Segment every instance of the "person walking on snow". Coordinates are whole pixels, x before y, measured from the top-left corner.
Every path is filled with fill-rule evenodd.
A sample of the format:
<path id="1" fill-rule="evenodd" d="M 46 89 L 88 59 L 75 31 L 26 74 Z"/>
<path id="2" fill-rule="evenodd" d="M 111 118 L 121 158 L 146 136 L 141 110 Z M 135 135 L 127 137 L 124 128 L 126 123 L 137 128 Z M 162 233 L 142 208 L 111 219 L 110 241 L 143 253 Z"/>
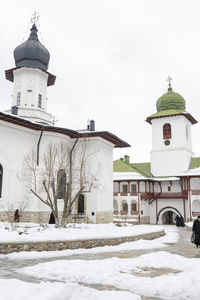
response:
<path id="1" fill-rule="evenodd" d="M 195 235 L 195 242 L 194 242 L 197 248 L 200 244 L 200 214 L 195 221 L 194 219 L 193 228 L 192 226 L 192 231 Z"/>

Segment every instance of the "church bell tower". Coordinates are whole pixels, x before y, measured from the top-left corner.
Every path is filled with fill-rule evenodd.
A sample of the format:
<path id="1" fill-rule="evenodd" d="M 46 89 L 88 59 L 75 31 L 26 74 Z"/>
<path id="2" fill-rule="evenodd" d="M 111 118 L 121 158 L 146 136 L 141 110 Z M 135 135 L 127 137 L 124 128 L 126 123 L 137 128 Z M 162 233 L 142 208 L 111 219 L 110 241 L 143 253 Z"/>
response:
<path id="1" fill-rule="evenodd" d="M 152 139 L 151 162 L 151 173 L 155 176 L 174 176 L 188 170 L 191 160 L 194 155 L 192 148 L 191 126 L 197 122 L 185 109 L 186 103 L 184 99 L 180 94 L 173 92 L 171 85 L 171 78 L 168 77 L 169 84 L 168 91 L 156 101 L 157 112 L 146 119 L 146 121 L 152 125 Z"/>
<path id="2" fill-rule="evenodd" d="M 39 123 L 46 125 L 53 125 L 52 115 L 47 112 L 47 100 L 46 91 L 48 86 L 54 85 L 56 77 L 48 72 L 48 68 L 50 57 L 48 50 L 40 42 L 38 38 L 36 22 L 39 19 L 35 12 L 32 22 L 33 21 L 28 40 L 14 49 L 14 57 L 16 67 L 5 71 L 6 79 L 13 82 L 13 92 L 11 110 L 5 111 L 8 113 L 17 115 L 20 117 Z"/>

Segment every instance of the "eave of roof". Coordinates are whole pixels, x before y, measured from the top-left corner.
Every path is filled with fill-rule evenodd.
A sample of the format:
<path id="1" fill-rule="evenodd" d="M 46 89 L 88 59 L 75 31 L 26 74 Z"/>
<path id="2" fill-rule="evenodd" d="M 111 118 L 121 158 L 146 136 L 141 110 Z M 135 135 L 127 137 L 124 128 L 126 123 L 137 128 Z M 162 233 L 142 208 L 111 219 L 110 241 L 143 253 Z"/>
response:
<path id="1" fill-rule="evenodd" d="M 13 72 L 14 71 L 21 68 L 22 67 L 17 67 L 7 70 L 5 70 L 5 73 L 6 79 L 12 82 L 14 81 L 14 77 Z M 44 70 L 40 70 L 44 72 L 48 75 L 47 87 L 48 86 L 54 85 L 56 78 L 56 76 Z"/>
<path id="2" fill-rule="evenodd" d="M 151 123 L 149 124 L 153 124 L 151 122 L 152 119 L 166 117 L 181 115 L 185 116 L 192 124 L 196 124 L 197 122 L 197 120 L 193 118 L 194 117 L 187 112 L 183 110 L 178 110 L 172 109 L 174 110 L 166 110 L 160 111 L 154 114 L 149 116 L 148 118 L 147 116 L 146 122 Z"/>
<path id="3" fill-rule="evenodd" d="M 130 147 L 130 145 L 116 136 L 111 133 L 106 131 L 98 132 L 80 133 L 77 131 L 65 128 L 51 126 L 35 123 L 19 117 L 7 114 L 0 112 L 0 120 L 20 126 L 34 130 L 39 131 L 44 130 L 44 131 L 60 133 L 68 136 L 71 138 L 76 138 L 95 137 L 99 137 L 108 141 L 113 144 L 114 144 L 115 148 Z"/>

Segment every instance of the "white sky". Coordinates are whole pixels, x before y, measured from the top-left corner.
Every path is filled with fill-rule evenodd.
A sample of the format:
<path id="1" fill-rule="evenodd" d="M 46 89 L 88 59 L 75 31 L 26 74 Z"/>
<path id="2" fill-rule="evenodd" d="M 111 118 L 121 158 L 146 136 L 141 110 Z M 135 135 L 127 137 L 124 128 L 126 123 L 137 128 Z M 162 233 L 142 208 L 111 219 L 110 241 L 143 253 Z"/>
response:
<path id="1" fill-rule="evenodd" d="M 156 100 L 167 91 L 167 84 L 166 79 L 170 73 L 173 78 L 172 85 L 175 91 L 181 94 L 186 99 L 186 109 L 199 121 L 200 107 L 200 0 L 194 0 L 61 0 L 57 1 L 25 0 L 0 0 L 0 34 L 1 38 L 0 55 L 0 110 L 3 111 L 10 108 L 11 104 L 12 84 L 5 80 L 4 70 L 14 68 L 13 49 L 28 38 L 31 15 L 35 9 L 40 15 L 40 22 L 41 34 L 39 33 L 40 40 L 50 52 L 51 57 L 48 71 L 57 76 L 56 84 L 48 89 L 48 112 L 53 113 L 59 119 L 56 125 L 72 129 L 78 129 L 85 128 L 88 119 L 94 119 L 96 123 L 96 130 L 108 130 L 132 145 L 132 148 L 115 150 L 114 159 L 118 158 L 125 154 L 130 154 L 132 162 L 149 161 L 149 155 L 151 148 L 151 125 L 145 122 L 146 117 L 156 112 Z M 200 145 L 199 141 L 200 125 L 196 123 L 193 127 L 193 149 L 198 157 L 200 154 Z"/>

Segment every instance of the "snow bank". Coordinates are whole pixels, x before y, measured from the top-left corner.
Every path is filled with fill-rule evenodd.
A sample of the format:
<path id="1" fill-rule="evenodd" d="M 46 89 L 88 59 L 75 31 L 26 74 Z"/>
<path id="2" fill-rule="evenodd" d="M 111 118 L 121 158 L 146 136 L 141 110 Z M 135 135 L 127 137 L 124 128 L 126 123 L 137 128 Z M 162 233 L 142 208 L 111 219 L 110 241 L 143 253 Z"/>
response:
<path id="1" fill-rule="evenodd" d="M 19 271 L 24 274 L 34 276 L 43 280 L 51 280 L 60 281 L 68 283 L 72 282 L 81 282 L 93 285 L 94 284 L 112 285 L 119 289 L 126 290 L 134 294 L 140 294 L 149 297 L 160 297 L 164 300 L 172 299 L 183 300 L 192 299 L 190 300 L 199 299 L 200 287 L 199 283 L 200 273 L 200 262 L 199 258 L 186 258 L 179 255 L 169 253 L 164 251 L 146 254 L 136 258 L 125 259 L 117 258 L 113 258 L 101 260 L 83 261 L 85 260 L 59 260 L 51 262 L 41 263 L 37 265 L 25 268 Z M 168 269 L 169 274 L 153 277 L 146 277 L 147 274 L 151 272 L 151 268 L 161 269 L 162 268 Z M 174 273 L 170 271 L 172 268 L 180 272 Z"/>
<path id="2" fill-rule="evenodd" d="M 5 225 L 5 223 L 0 223 L 0 242 L 22 242 L 27 241 L 34 242 L 41 241 L 52 241 L 59 240 L 57 241 L 70 240 L 87 239 L 104 238 L 108 238 L 132 236 L 149 233 L 157 232 L 163 230 L 163 226 L 151 225 L 128 225 L 123 227 L 119 227 L 113 224 L 76 224 L 75 227 L 71 224 L 68 225 L 67 228 L 57 228 L 53 225 L 49 225 L 45 227 L 42 227 L 37 224 L 25 224 L 21 223 L 15 232 L 9 229 L 9 224 Z"/>
<path id="3" fill-rule="evenodd" d="M 35 252 L 37 251 L 27 252 L 13 253 L 6 255 L 0 255 L 1 258 L 16 259 L 23 259 L 21 260 L 30 259 L 48 258 L 59 257 L 86 254 L 95 254 L 107 252 L 117 252 L 124 251 L 139 250 L 143 250 L 168 247 L 167 246 L 168 243 L 176 243 L 179 237 L 178 231 L 176 227 L 172 226 L 165 226 L 165 236 L 152 240 L 140 240 L 133 242 L 124 243 L 116 246 L 108 246 L 100 247 L 89 249 L 79 249 L 71 250 L 55 251 L 51 251 Z"/>
<path id="4" fill-rule="evenodd" d="M 76 283 L 62 283 L 52 282 L 54 283 L 47 282 L 43 282 L 39 284 L 29 283 L 13 279 L 8 280 L 4 280 L 0 279 L 0 283 L 1 299 L 10 300 L 28 300 L 26 299 L 33 300 L 37 299 L 48 300 L 120 300 L 124 299 L 129 300 L 140 300 L 141 297 L 125 291 L 100 291 L 90 288 L 82 286 Z"/>

